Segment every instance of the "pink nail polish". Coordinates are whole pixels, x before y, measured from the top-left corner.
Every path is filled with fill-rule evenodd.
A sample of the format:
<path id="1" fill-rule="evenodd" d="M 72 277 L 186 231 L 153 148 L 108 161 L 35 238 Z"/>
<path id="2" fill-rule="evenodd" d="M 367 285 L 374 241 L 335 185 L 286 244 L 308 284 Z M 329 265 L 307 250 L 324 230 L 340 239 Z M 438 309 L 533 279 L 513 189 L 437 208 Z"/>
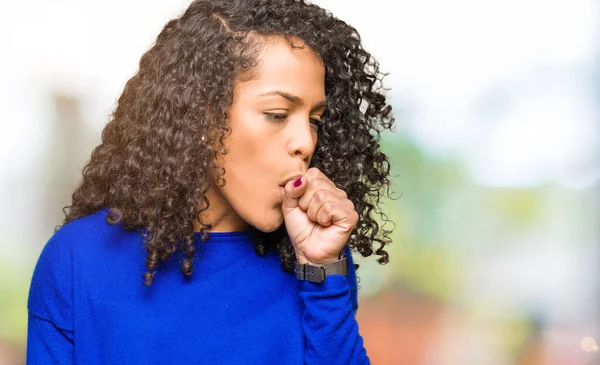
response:
<path id="1" fill-rule="evenodd" d="M 302 183 L 301 177 L 299 178 L 293 182 L 293 186 L 296 188 L 300 186 Z"/>

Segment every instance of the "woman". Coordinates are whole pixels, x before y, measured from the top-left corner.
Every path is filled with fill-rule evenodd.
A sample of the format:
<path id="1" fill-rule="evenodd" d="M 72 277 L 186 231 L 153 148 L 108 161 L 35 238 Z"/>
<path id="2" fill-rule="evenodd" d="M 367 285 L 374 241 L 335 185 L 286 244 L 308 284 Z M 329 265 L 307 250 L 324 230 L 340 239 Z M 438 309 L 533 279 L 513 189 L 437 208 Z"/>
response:
<path id="1" fill-rule="evenodd" d="M 365 257 L 375 253 L 383 265 L 388 259 L 389 231 L 380 229 L 372 214 L 389 185 L 389 161 L 378 149 L 379 131 L 394 124 L 383 94 L 377 62 L 362 48 L 357 31 L 319 7 L 295 0 L 194 1 L 182 16 L 167 23 L 154 45 L 141 59 L 138 73 L 129 80 L 108 125 L 83 172 L 83 181 L 74 193 L 64 223 L 45 246 L 33 276 L 29 299 L 28 364 L 185 364 L 364 364 L 369 362 L 353 315 L 356 308 L 356 275 L 350 252 L 357 251 Z"/>

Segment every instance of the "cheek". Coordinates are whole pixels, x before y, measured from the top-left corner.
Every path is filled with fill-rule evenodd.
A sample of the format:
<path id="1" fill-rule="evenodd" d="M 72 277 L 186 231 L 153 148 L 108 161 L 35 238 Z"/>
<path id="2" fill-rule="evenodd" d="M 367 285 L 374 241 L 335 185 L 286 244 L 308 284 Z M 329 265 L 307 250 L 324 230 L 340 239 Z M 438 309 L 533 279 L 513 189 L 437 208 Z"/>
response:
<path id="1" fill-rule="evenodd" d="M 266 153 L 267 149 L 263 146 L 256 145 L 241 151 L 230 150 L 230 153 L 226 156 L 224 166 L 226 170 L 226 184 L 222 189 L 229 203 L 233 209 L 243 220 L 257 229 L 264 232 L 270 232 L 280 227 L 283 221 L 281 206 L 280 188 L 278 184 L 281 177 L 277 173 L 277 169 L 273 164 L 273 158 Z"/>
<path id="2" fill-rule="evenodd" d="M 283 220 L 278 185 L 283 176 L 281 164 L 276 161 L 282 152 L 278 150 L 277 142 L 281 139 L 274 133 L 270 125 L 266 124 L 261 115 L 234 113 L 230 126 L 232 131 L 225 142 L 229 152 L 222 159 L 222 165 L 225 169 L 226 184 L 223 188 L 224 195 L 235 212 L 247 223 L 264 232 L 269 232 L 279 228 Z"/>
<path id="3" fill-rule="evenodd" d="M 273 199 L 273 195 L 255 191 L 249 191 L 244 194 L 240 194 L 236 197 L 238 203 L 235 208 L 242 219 L 249 224 L 259 230 L 265 232 L 270 232 L 275 230 L 280 227 L 283 221 L 283 216 L 281 206 L 276 199 Z"/>

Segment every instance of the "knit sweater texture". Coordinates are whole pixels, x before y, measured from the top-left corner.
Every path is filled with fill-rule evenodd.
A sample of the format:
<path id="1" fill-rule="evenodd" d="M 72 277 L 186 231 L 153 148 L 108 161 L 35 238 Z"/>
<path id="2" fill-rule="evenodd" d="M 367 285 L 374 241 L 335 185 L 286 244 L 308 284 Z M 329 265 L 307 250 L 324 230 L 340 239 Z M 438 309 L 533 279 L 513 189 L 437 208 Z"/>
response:
<path id="1" fill-rule="evenodd" d="M 356 276 L 350 252 L 345 248 L 349 261 L 349 276 L 331 275 L 321 284 L 300 281 L 282 269 L 278 255 L 273 251 L 262 257 L 255 254 L 252 235 L 247 231 L 211 233 L 211 238 L 204 243 L 196 233 L 196 257 L 194 273 L 189 277 L 182 276 L 179 266 L 180 257 L 175 254 L 157 270 L 153 286 L 142 286 L 141 274 L 146 270 L 144 265 L 146 253 L 140 231 L 124 230 L 120 224 L 110 225 L 105 220 L 108 210 L 104 209 L 64 225 L 47 242 L 39 258 L 33 275 L 28 302 L 29 319 L 28 326 L 27 364 L 290 364 L 369 364 L 355 318 L 357 291 Z"/>

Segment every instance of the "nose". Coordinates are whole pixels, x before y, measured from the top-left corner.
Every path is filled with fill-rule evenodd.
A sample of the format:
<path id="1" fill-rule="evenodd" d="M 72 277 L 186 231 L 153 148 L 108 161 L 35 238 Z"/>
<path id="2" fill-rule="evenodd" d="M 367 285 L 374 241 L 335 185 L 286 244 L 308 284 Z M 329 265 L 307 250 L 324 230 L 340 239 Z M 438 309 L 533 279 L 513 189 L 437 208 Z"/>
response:
<path id="1" fill-rule="evenodd" d="M 291 156 L 296 158 L 299 157 L 309 163 L 310 158 L 314 152 L 317 141 L 317 131 L 312 126 L 308 117 L 294 119 L 287 125 L 289 129 L 287 146 L 288 152 Z"/>

